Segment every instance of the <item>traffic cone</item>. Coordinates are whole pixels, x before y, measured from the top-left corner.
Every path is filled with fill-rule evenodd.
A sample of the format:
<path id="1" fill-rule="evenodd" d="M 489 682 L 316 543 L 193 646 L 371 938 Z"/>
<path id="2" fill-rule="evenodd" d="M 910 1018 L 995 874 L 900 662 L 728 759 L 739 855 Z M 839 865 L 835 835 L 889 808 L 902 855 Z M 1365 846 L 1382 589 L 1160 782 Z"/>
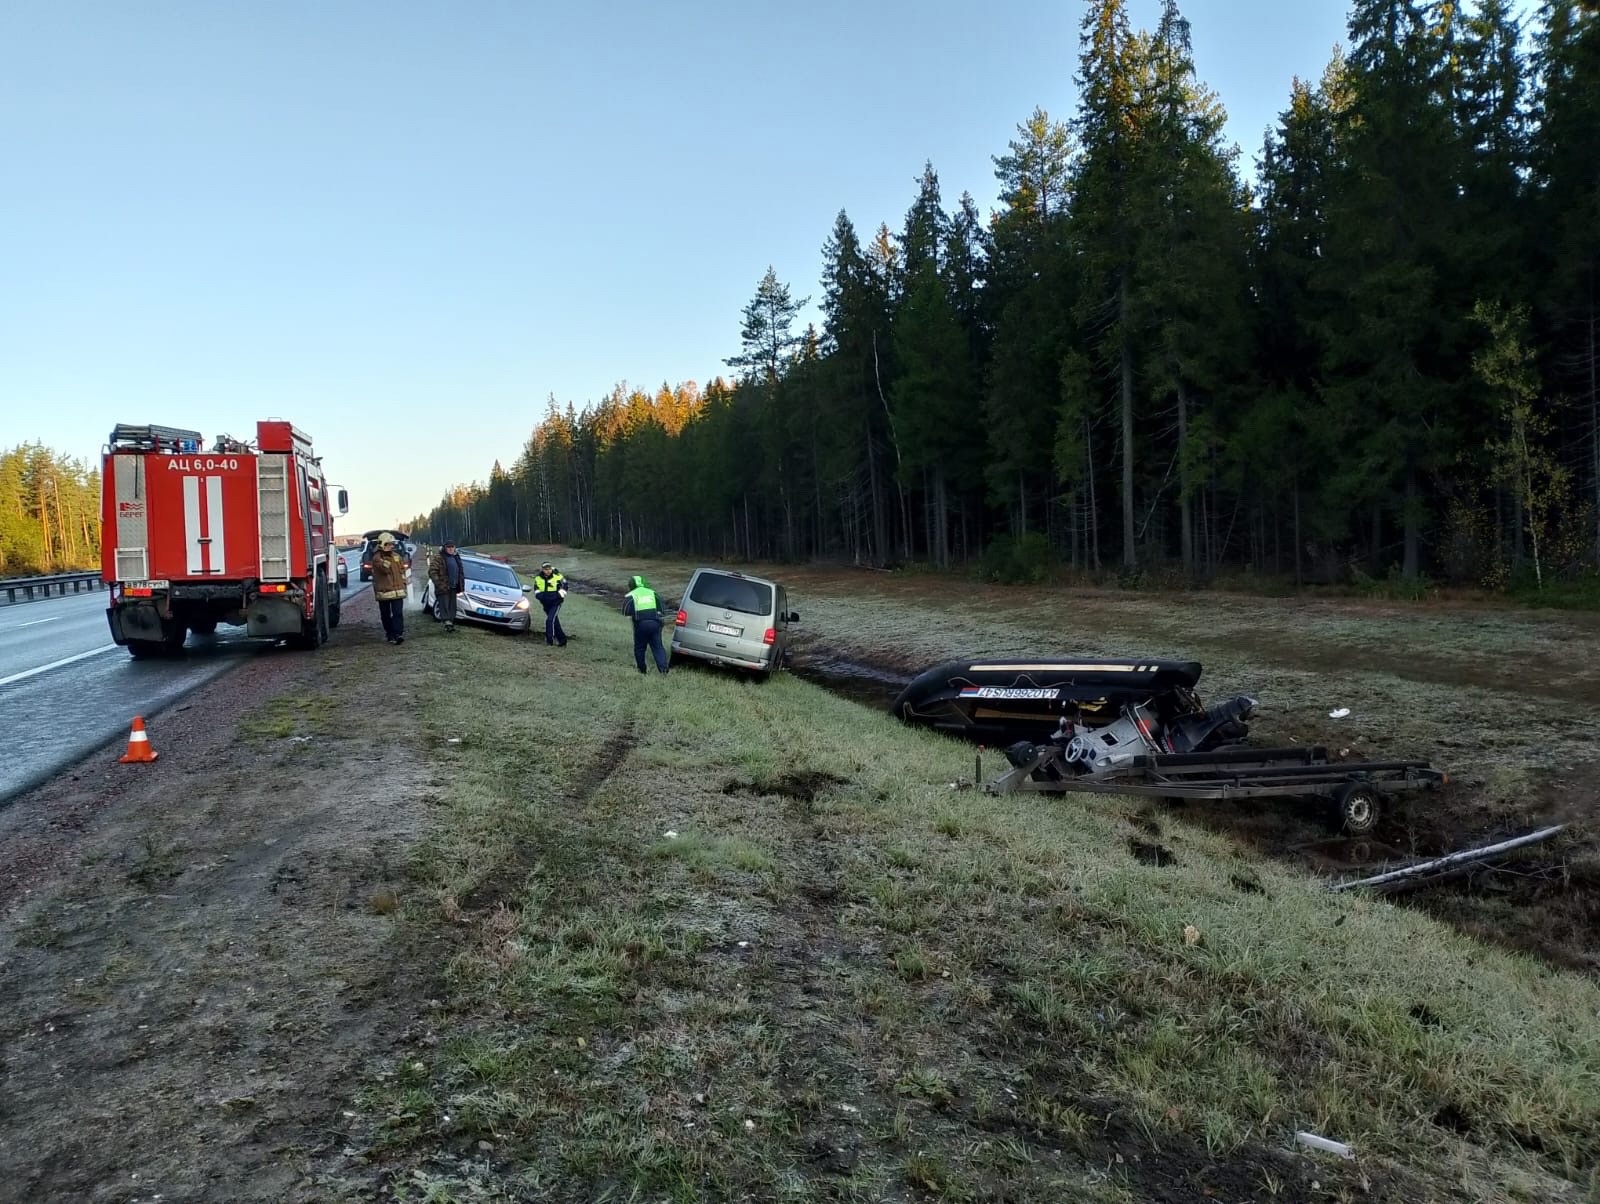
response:
<path id="1" fill-rule="evenodd" d="M 159 755 L 151 746 L 141 717 L 135 716 L 132 721 L 132 727 L 126 753 L 119 759 L 119 763 L 144 763 L 157 761 Z"/>

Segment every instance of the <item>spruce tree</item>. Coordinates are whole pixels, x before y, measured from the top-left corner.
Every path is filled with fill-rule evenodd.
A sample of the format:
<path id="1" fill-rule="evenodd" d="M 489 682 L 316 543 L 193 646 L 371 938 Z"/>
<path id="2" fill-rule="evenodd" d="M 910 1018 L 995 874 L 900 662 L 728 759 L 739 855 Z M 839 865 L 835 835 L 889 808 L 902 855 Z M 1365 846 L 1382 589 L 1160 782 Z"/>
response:
<path id="1" fill-rule="evenodd" d="M 1569 441 L 1575 448 L 1569 459 L 1586 476 L 1593 529 L 1593 561 L 1600 564 L 1600 9 L 1582 0 L 1552 0 L 1541 9 L 1543 29 L 1537 45 L 1538 95 L 1536 110 L 1537 127 L 1531 150 L 1534 171 L 1541 289 L 1539 299 L 1548 336 L 1547 371 L 1555 392 L 1570 400 Z"/>
<path id="2" fill-rule="evenodd" d="M 1137 568 L 1135 513 L 1135 368 L 1138 338 L 1132 306 L 1138 221 L 1131 203 L 1146 115 L 1141 108 L 1141 82 L 1147 66 L 1146 47 L 1130 30 L 1124 0 L 1093 0 L 1083 22 L 1079 75 L 1080 101 L 1075 131 L 1081 149 L 1073 182 L 1073 241 L 1082 277 L 1077 316 L 1098 360 L 1115 382 L 1117 426 L 1120 435 L 1122 562 L 1125 571 Z"/>

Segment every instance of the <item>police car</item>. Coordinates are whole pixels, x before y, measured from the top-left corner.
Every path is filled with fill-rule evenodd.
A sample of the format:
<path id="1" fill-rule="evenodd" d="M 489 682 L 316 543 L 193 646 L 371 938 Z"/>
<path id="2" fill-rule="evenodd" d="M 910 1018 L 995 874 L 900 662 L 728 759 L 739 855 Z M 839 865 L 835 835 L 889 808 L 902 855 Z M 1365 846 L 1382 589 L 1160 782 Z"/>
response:
<path id="1" fill-rule="evenodd" d="M 465 592 L 457 596 L 456 619 L 458 623 L 472 622 L 522 633 L 531 630 L 530 606 L 525 587 L 513 569 L 505 563 L 463 553 L 461 559 L 465 575 Z M 430 578 L 425 586 L 421 600 L 422 609 L 436 620 L 443 619 L 442 609 L 435 611 L 435 586 Z"/>

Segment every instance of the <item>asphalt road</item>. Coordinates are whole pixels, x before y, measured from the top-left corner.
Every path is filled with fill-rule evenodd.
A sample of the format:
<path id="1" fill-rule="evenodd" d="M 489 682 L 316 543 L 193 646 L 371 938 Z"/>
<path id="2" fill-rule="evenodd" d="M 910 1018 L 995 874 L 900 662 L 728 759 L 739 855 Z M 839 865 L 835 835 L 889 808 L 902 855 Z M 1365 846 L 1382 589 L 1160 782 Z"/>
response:
<path id="1" fill-rule="evenodd" d="M 0 803 L 27 789 L 119 734 L 126 735 L 133 715 L 151 715 L 202 683 L 273 647 L 270 641 L 245 640 L 242 629 L 219 627 L 215 637 L 189 636 L 182 660 L 135 661 L 111 640 L 105 612 L 107 595 L 99 591 L 0 608 Z M 347 563 L 349 583 L 344 598 L 371 587 L 359 581 L 359 548 L 341 553 Z"/>

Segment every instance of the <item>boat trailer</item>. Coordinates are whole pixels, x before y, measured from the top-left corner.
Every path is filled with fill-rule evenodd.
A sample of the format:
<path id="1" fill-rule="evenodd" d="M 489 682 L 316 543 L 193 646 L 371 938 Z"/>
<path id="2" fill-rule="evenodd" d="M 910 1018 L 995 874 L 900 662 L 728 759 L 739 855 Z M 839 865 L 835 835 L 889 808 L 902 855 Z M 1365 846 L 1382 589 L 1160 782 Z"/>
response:
<path id="1" fill-rule="evenodd" d="M 1254 749 L 1240 747 L 1196 753 L 1138 755 L 1112 767 L 1086 772 L 1067 760 L 1061 743 L 1046 743 L 1007 750 L 1013 768 L 984 784 L 986 794 L 1007 794 L 1022 791 L 1049 793 L 1085 793 L 1171 799 L 1233 800 L 1237 799 L 1314 797 L 1332 800 L 1339 826 L 1350 835 L 1367 835 L 1377 826 L 1385 799 L 1399 792 L 1438 788 L 1449 783 L 1449 775 L 1422 761 L 1348 762 L 1331 760 L 1322 746 Z"/>

